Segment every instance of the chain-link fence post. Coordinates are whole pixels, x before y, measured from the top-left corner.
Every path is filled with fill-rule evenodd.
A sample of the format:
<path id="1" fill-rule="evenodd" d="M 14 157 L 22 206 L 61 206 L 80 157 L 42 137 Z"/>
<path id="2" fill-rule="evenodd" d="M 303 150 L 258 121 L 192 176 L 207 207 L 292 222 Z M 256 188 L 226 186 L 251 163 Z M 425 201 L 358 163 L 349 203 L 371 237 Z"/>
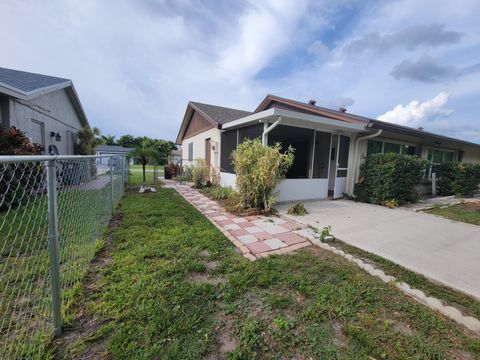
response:
<path id="1" fill-rule="evenodd" d="M 54 328 L 54 334 L 57 336 L 61 335 L 62 329 L 61 301 L 60 288 L 59 255 L 58 232 L 57 191 L 57 184 L 55 160 L 49 160 L 47 163 L 47 186 L 48 208 L 48 234 L 49 246 L 50 266 L 51 280 L 52 302 L 52 308 Z"/>
<path id="2" fill-rule="evenodd" d="M 153 165 L 153 184 L 156 184 L 156 170 L 157 166 L 156 168 L 157 163 L 156 160 L 154 160 Z"/>
<path id="3" fill-rule="evenodd" d="M 110 202 L 111 212 L 113 215 L 114 207 L 114 195 L 113 176 L 113 157 L 110 157 L 109 159 L 110 173 Z"/>
<path id="4" fill-rule="evenodd" d="M 121 158 L 121 171 L 122 189 L 122 193 L 123 193 L 125 186 L 125 156 L 122 155 Z"/>

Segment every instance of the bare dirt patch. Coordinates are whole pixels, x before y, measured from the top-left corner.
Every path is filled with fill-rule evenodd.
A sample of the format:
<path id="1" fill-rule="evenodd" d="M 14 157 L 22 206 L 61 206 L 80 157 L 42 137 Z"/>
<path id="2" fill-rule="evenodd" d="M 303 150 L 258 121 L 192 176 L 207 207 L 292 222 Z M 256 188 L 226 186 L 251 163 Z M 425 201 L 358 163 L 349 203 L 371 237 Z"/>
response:
<path id="1" fill-rule="evenodd" d="M 226 279 L 223 277 L 216 277 L 212 276 L 207 273 L 199 272 L 191 272 L 188 277 L 191 282 L 199 284 L 204 283 L 208 283 L 213 285 L 224 284 L 226 283 Z"/>
<path id="2" fill-rule="evenodd" d="M 111 252 L 113 241 L 112 231 L 120 224 L 122 219 L 120 215 L 114 215 L 108 226 L 109 230 L 103 247 L 92 261 L 83 281 L 83 293 L 78 299 L 76 303 L 76 317 L 72 325 L 64 330 L 62 336 L 55 340 L 54 343 L 56 349 L 55 356 L 56 359 L 68 359 L 72 358 L 81 359 L 106 359 L 106 354 L 107 338 L 102 339 L 93 343 L 90 347 L 84 350 L 81 355 L 76 356 L 72 356 L 71 350 L 79 343 L 86 340 L 94 335 L 107 320 L 87 314 L 87 300 L 97 292 L 99 291 L 98 285 L 102 276 L 100 271 L 112 262 Z"/>
<path id="3" fill-rule="evenodd" d="M 469 201 L 464 203 L 461 205 L 457 205 L 462 207 L 466 210 L 476 211 L 480 211 L 480 201 Z"/>
<path id="4" fill-rule="evenodd" d="M 200 257 L 201 256 L 206 257 L 210 256 L 210 252 L 206 249 L 199 252 Z"/>
<path id="5" fill-rule="evenodd" d="M 332 340 L 333 343 L 336 347 L 341 348 L 346 346 L 346 339 L 345 335 L 343 331 L 343 326 L 341 321 L 337 320 L 331 320 L 331 325 L 333 333 Z"/>

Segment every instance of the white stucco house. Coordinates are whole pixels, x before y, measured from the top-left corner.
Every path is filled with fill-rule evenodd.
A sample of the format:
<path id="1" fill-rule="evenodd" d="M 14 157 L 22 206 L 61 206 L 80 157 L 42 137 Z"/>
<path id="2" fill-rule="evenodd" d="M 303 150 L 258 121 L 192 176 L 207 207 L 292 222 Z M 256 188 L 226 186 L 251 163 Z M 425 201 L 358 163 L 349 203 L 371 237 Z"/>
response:
<path id="1" fill-rule="evenodd" d="M 272 144 L 278 142 L 285 146 L 292 145 L 295 149 L 295 159 L 283 182 L 279 186 L 279 201 L 338 198 L 346 194 L 351 195 L 359 175 L 359 168 L 363 158 L 368 154 L 393 152 L 420 156 L 430 163 L 427 178 L 439 164 L 451 160 L 480 163 L 480 145 L 459 139 L 455 139 L 421 130 L 393 124 L 348 113 L 345 109 L 333 110 L 317 106 L 313 100 L 305 103 L 268 94 L 253 112 L 193 102 L 189 102 L 176 139 L 177 144 L 181 145 L 183 164 L 192 164 L 198 159 L 204 159 L 208 164 L 213 181 L 218 181 L 221 185 L 235 187 L 235 177 L 230 155 L 237 145 L 245 139 L 261 138 L 264 144 Z"/>
<path id="2" fill-rule="evenodd" d="M 44 153 L 58 152 L 60 154 L 74 154 L 74 145 L 77 140 L 76 134 L 80 128 L 89 125 L 86 115 L 83 109 L 79 98 L 71 80 L 50 76 L 3 68 L 0 68 L 0 125 L 5 129 L 14 126 L 27 134 L 31 141 L 45 146 Z"/>

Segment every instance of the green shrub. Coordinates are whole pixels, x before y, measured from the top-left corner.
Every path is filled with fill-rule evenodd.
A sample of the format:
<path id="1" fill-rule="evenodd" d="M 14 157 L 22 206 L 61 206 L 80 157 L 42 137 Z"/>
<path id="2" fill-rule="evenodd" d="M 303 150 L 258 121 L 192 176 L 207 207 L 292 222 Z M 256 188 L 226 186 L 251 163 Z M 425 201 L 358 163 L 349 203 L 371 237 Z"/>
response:
<path id="1" fill-rule="evenodd" d="M 287 212 L 288 214 L 293 215 L 302 216 L 308 214 L 308 213 L 303 204 L 301 203 L 296 203 L 296 204 L 290 207 Z"/>
<path id="2" fill-rule="evenodd" d="M 403 155 L 391 153 L 385 154 L 374 154 L 367 157 L 360 168 L 360 178 L 354 189 L 355 200 L 377 204 L 393 203 L 395 200 L 399 204 L 416 201 L 418 197 L 415 187 L 421 183 L 423 179 L 426 167 L 426 162 L 417 156 Z"/>
<path id="3" fill-rule="evenodd" d="M 236 175 L 236 184 L 242 207 L 270 211 L 276 199 L 275 189 L 279 181 L 283 180 L 287 171 L 293 163 L 294 157 L 294 149 L 290 147 L 283 153 L 281 151 L 281 145 L 278 143 L 273 146 L 263 146 L 259 139 L 251 140 L 247 139 L 239 145 L 232 155 L 233 163 Z"/>
<path id="4" fill-rule="evenodd" d="M 472 196 L 477 191 L 480 184 L 480 164 L 475 164 L 455 161 L 453 162 L 449 162 L 442 164 L 438 167 L 437 174 L 438 182 L 437 184 L 440 195 L 451 195 L 453 194 L 461 196 Z"/>
<path id="5" fill-rule="evenodd" d="M 226 199 L 230 197 L 234 192 L 232 188 L 228 187 L 214 186 L 215 187 L 211 187 L 209 193 L 211 198 L 217 200 Z"/>
<path id="6" fill-rule="evenodd" d="M 209 175 L 209 171 L 208 167 L 203 159 L 198 159 L 195 164 L 191 168 L 192 180 L 196 188 L 200 188 L 206 185 Z"/>

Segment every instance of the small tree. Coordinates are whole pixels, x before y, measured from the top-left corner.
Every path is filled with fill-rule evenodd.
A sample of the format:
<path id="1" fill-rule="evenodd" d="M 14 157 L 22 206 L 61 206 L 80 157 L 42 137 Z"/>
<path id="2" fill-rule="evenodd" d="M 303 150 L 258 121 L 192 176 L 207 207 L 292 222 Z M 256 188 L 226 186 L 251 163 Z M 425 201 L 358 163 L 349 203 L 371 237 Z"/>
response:
<path id="1" fill-rule="evenodd" d="M 103 142 L 107 145 L 115 145 L 117 144 L 115 138 L 115 136 L 111 135 L 105 135 L 107 136 L 102 135 Z"/>
<path id="2" fill-rule="evenodd" d="M 275 188 L 280 181 L 284 179 L 287 171 L 293 163 L 294 157 L 294 149 L 290 146 L 283 154 L 281 144 L 277 143 L 273 146 L 263 146 L 259 139 L 251 140 L 247 139 L 239 145 L 232 155 L 233 163 L 237 179 L 236 180 L 237 189 L 241 200 L 241 205 L 245 208 L 252 208 L 266 211 L 270 211 L 276 200 Z"/>
<path id="3" fill-rule="evenodd" d="M 103 139 L 100 136 L 100 130 L 96 127 L 92 128 L 84 126 L 80 129 L 77 134 L 78 138 L 78 141 L 76 145 L 75 152 L 80 155 L 91 155 L 95 154 L 95 147 L 103 143 Z"/>
<path id="4" fill-rule="evenodd" d="M 146 183 L 146 166 L 149 161 L 157 157 L 158 153 L 152 145 L 148 140 L 149 139 L 144 139 L 139 146 L 136 147 L 132 154 L 132 157 L 137 159 L 142 166 L 143 174 L 143 182 Z"/>

